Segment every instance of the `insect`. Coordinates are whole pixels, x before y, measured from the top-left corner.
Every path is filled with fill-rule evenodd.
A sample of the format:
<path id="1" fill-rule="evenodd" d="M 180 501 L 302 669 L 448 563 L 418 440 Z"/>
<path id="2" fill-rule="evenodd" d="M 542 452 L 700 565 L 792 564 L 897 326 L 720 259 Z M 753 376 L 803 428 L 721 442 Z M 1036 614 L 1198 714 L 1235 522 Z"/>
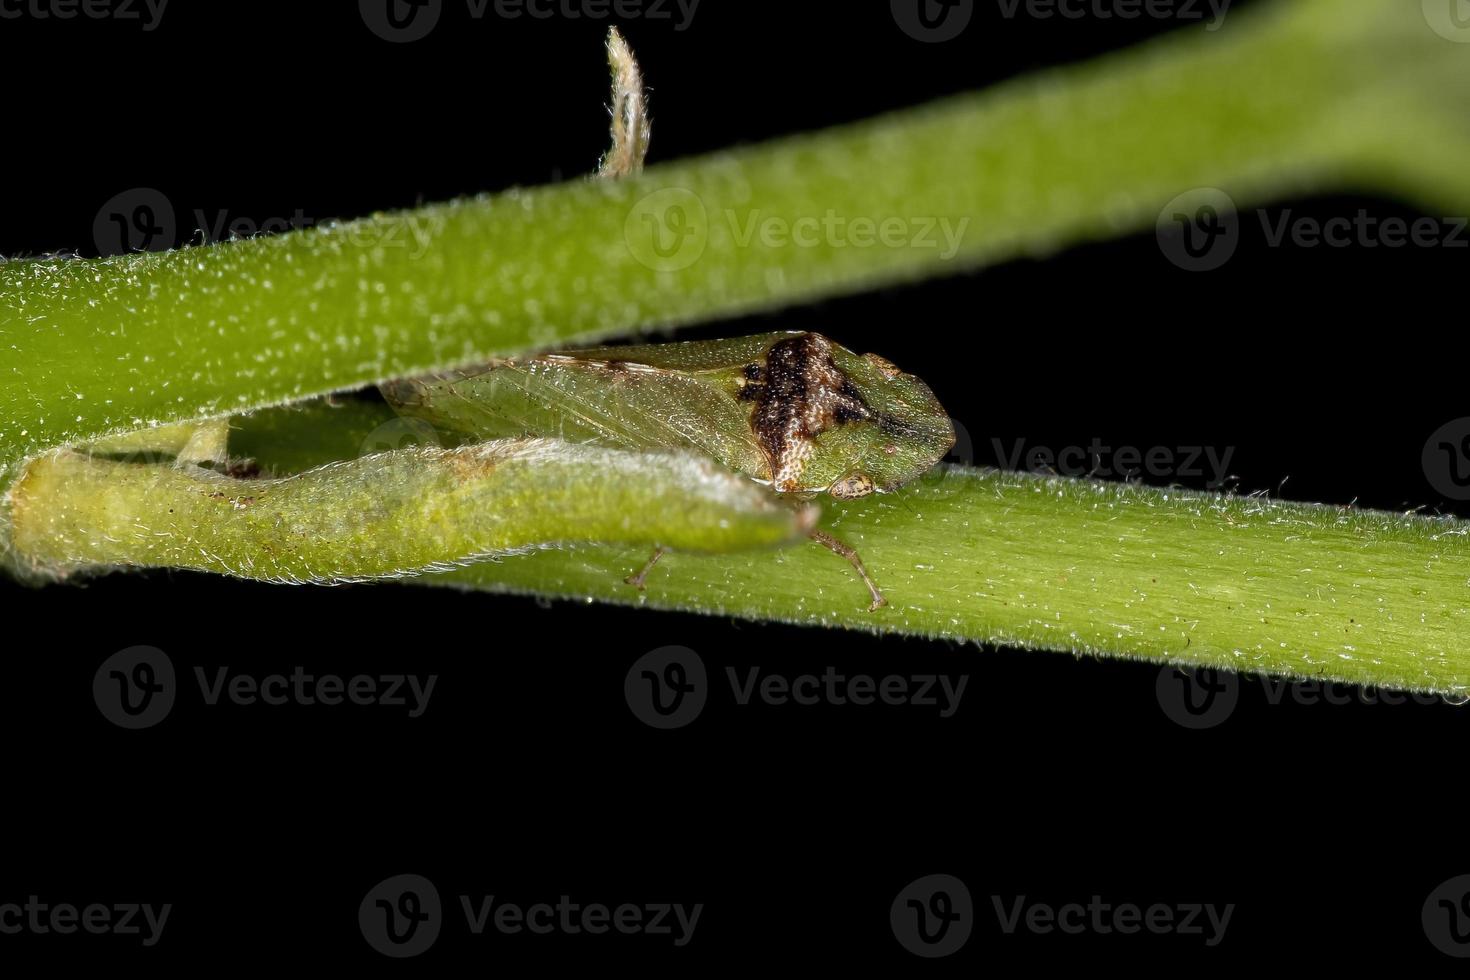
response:
<path id="1" fill-rule="evenodd" d="M 399 412 L 477 440 L 530 436 L 550 437 L 635 451 L 686 450 L 702 454 L 778 493 L 805 499 L 824 494 L 843 500 L 895 489 L 936 465 L 955 442 L 953 424 L 927 385 L 876 354 L 859 355 L 814 332 L 777 332 L 732 339 L 582 349 L 496 360 L 476 368 L 384 384 L 382 393 Z M 886 603 L 853 548 L 816 529 L 810 537 L 850 561 L 870 590 L 873 610 Z M 639 586 L 663 553 L 661 547 L 629 583 Z"/>

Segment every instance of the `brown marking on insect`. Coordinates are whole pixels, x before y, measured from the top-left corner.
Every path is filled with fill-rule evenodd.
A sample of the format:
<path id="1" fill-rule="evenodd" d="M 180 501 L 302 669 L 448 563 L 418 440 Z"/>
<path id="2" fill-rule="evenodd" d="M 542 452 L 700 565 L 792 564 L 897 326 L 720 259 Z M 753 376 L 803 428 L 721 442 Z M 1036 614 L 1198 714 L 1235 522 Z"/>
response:
<path id="1" fill-rule="evenodd" d="M 570 354 L 551 353 L 532 356 L 521 362 L 511 359 L 503 363 L 510 365 L 521 363 L 541 363 L 604 371 L 620 374 L 634 373 L 655 374 L 668 373 L 662 368 L 633 361 L 617 359 L 593 359 Z"/>
<path id="2" fill-rule="evenodd" d="M 813 451 L 816 437 L 832 427 L 872 417 L 860 393 L 833 361 L 830 341 L 817 334 L 805 333 L 776 342 L 767 353 L 763 371 L 758 364 L 746 368 L 747 383 L 740 388 L 740 397 L 756 402 L 750 425 L 768 460 L 774 488 L 781 492 L 799 491 L 802 472 Z M 751 367 L 755 367 L 758 381 L 753 379 Z"/>

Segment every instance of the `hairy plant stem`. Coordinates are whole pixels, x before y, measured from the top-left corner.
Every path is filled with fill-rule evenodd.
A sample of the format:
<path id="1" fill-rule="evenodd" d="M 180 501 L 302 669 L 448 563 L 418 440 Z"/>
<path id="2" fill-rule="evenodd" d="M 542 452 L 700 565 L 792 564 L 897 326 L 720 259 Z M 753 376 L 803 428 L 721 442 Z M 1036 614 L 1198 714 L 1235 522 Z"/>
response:
<path id="1" fill-rule="evenodd" d="M 821 526 L 857 549 L 891 605 L 869 613 L 866 592 L 844 564 L 812 543 L 764 553 L 699 556 L 670 552 L 650 575 L 641 594 L 621 583 L 626 570 L 646 557 L 634 549 L 590 545 L 461 569 L 430 580 L 459 587 L 625 603 L 765 620 L 926 636 L 1456 694 L 1470 691 L 1470 522 L 1456 520 L 950 466 L 890 495 L 824 504 Z"/>

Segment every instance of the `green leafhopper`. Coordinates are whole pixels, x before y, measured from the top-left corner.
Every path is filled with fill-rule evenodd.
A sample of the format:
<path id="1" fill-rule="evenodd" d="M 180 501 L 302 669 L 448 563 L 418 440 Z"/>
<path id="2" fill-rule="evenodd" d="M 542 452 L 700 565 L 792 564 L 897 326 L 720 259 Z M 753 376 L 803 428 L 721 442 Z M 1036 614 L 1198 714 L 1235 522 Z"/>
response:
<path id="1" fill-rule="evenodd" d="M 858 355 L 815 332 L 779 332 L 732 339 L 584 349 L 497 360 L 472 369 L 384 384 L 383 394 L 398 411 L 477 440 L 536 436 L 645 452 L 681 450 L 702 454 L 779 493 L 807 498 L 824 493 L 843 500 L 895 489 L 935 466 L 954 443 L 953 424 L 927 385 L 875 354 Z M 876 608 L 884 602 L 851 549 L 818 530 L 811 536 L 852 562 L 869 585 Z M 629 581 L 640 585 L 648 567 Z"/>

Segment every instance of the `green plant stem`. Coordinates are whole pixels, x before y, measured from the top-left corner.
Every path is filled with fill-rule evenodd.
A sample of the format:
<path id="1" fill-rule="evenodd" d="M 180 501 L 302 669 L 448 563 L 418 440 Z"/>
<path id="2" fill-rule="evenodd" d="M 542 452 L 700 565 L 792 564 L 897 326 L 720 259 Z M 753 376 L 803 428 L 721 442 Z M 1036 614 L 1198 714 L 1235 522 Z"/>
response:
<path id="1" fill-rule="evenodd" d="M 0 463 L 150 425 L 234 414 L 519 350 L 696 321 L 948 273 L 1151 227 L 1168 201 L 1202 184 L 1224 189 L 1241 205 L 1312 188 L 1372 187 L 1442 207 L 1469 202 L 1466 49 L 1431 32 L 1417 4 L 1401 0 L 1295 0 L 1232 16 L 1218 32 L 1187 31 L 1115 56 L 1002 84 L 991 90 L 840 128 L 657 167 L 623 181 L 582 181 L 431 206 L 264 238 L 94 261 L 52 260 L 0 263 Z M 655 252 L 653 233 L 674 251 L 669 260 Z"/>
<path id="2" fill-rule="evenodd" d="M 821 526 L 857 548 L 891 606 L 866 612 L 865 591 L 845 564 L 814 544 L 799 545 L 771 553 L 711 557 L 670 553 L 650 575 L 643 595 L 622 584 L 622 576 L 642 558 L 635 550 L 600 545 L 522 556 L 501 563 L 460 569 L 430 581 L 468 588 L 625 603 L 755 619 L 909 634 L 1457 694 L 1470 690 L 1470 522 L 1119 484 L 948 467 L 894 494 L 825 504 Z"/>
<path id="3" fill-rule="evenodd" d="M 52 579 L 126 566 L 195 569 L 272 582 L 323 583 L 399 576 L 524 549 L 591 540 L 636 543 L 646 556 L 656 543 L 702 551 L 774 546 L 799 539 L 810 525 L 810 512 L 789 506 L 746 480 L 724 473 L 707 460 L 681 455 L 648 456 L 546 440 L 506 440 L 451 450 L 409 448 L 320 467 L 296 476 L 274 479 L 233 479 L 199 467 L 118 462 L 65 451 L 32 461 L 11 493 L 12 547 L 6 559 L 22 577 Z"/>

